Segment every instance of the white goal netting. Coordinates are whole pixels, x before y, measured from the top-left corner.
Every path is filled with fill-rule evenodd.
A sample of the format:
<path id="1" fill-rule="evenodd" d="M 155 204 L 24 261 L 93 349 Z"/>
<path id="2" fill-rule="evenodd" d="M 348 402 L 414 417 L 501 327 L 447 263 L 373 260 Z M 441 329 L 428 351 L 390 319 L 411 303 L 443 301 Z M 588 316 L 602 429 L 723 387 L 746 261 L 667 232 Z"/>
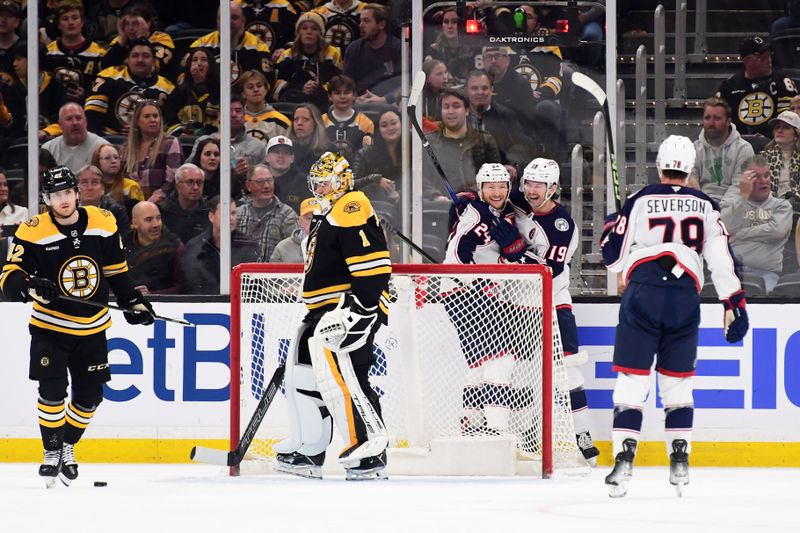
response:
<path id="1" fill-rule="evenodd" d="M 548 471 L 551 460 L 555 468 L 582 468 L 584 464 L 576 445 L 560 338 L 551 299 L 545 295 L 543 279 L 550 273 L 540 267 L 395 265 L 390 288 L 394 301 L 390 307 L 389 324 L 378 331 L 374 346 L 377 361 L 370 371 L 371 384 L 380 397 L 383 416 L 390 435 L 390 473 L 393 455 L 423 457 L 438 446 L 441 453 L 466 455 L 436 459 L 436 467 L 411 468 L 416 473 L 450 473 L 441 461 L 491 461 L 497 458 L 481 456 L 511 450 L 514 464 L 513 473 Z M 238 293 L 232 296 L 232 336 L 238 339 L 239 362 L 235 357 L 236 341 L 232 343 L 232 369 L 239 368 L 239 376 L 232 376 L 232 389 L 239 381 L 238 402 L 232 405 L 231 435 L 233 440 L 247 424 L 276 367 L 286 361 L 296 331 L 307 310 L 301 302 L 302 271 L 285 266 L 260 264 L 237 267 Z M 286 408 L 281 387 L 249 449 L 246 460 L 269 460 L 275 456 L 271 446 L 288 435 Z M 550 306 L 551 342 L 545 342 L 544 306 Z M 552 371 L 552 386 L 543 378 Z M 483 473 L 479 467 L 461 473 Z M 339 451 L 335 441 L 328 454 Z M 551 410 L 551 424 L 544 421 Z M 534 465 L 532 470 L 519 465 Z M 543 396 L 543 389 L 553 391 Z"/>

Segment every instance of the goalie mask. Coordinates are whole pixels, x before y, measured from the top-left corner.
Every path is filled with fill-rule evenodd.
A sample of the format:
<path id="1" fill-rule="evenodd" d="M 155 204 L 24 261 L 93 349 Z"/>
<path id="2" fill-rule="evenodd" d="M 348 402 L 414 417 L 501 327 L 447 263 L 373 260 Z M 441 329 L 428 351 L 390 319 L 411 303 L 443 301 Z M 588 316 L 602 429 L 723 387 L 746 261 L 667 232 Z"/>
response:
<path id="1" fill-rule="evenodd" d="M 687 175 L 691 173 L 696 157 L 696 151 L 693 143 L 688 137 L 675 135 L 671 135 L 662 142 L 659 148 L 656 161 L 656 165 L 660 173 L 666 170 L 681 172 Z"/>
<path id="2" fill-rule="evenodd" d="M 49 169 L 44 172 L 41 187 L 42 199 L 47 206 L 51 205 L 49 195 L 52 193 L 73 188 L 77 192 L 79 192 L 78 180 L 72 171 L 66 166 L 57 166 Z"/>
<path id="3" fill-rule="evenodd" d="M 338 153 L 326 152 L 311 166 L 308 176 L 309 189 L 319 201 L 323 211 L 327 211 L 331 204 L 348 192 L 353 189 L 353 176 L 347 159 Z M 326 183 L 330 184 L 329 190 L 323 193 L 318 192 L 319 187 Z"/>
<path id="4" fill-rule="evenodd" d="M 483 186 L 486 183 L 507 183 L 507 192 L 503 204 L 499 209 L 504 207 L 510 193 L 511 185 L 511 178 L 506 168 L 501 163 L 484 163 L 480 168 L 476 176 L 476 181 L 479 198 L 486 203 L 491 203 L 484 197 Z"/>
<path id="5" fill-rule="evenodd" d="M 525 186 L 526 182 L 531 182 L 544 183 L 547 187 L 547 191 L 539 205 L 534 207 L 534 210 L 538 209 L 545 205 L 554 196 L 558 190 L 560 175 L 560 169 L 558 163 L 552 159 L 540 158 L 535 158 L 525 167 L 520 184 L 520 191 L 526 194 L 526 199 L 529 195 L 525 190 Z"/>

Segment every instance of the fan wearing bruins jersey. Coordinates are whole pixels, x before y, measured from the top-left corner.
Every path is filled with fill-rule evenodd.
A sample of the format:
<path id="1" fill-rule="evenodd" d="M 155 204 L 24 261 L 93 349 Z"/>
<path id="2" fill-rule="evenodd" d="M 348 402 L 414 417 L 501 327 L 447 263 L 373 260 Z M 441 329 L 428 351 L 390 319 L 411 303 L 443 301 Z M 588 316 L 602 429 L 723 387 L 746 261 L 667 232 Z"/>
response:
<path id="1" fill-rule="evenodd" d="M 378 327 L 387 322 L 389 301 L 388 284 L 391 272 L 391 263 L 386 241 L 370 202 L 362 192 L 352 191 L 353 177 L 347 160 L 339 154 L 326 152 L 312 166 L 309 172 L 309 187 L 319 202 L 319 210 L 315 212 L 310 231 L 303 244 L 305 263 L 302 297 L 308 311 L 298 331 L 291 355 L 286 364 L 286 393 L 290 424 L 290 437 L 276 445 L 278 471 L 319 479 L 326 449 L 331 441 L 334 422 L 345 444 L 337 460 L 345 467 L 347 479 L 384 479 L 388 438 L 382 419 L 379 400 L 368 379 L 369 369 L 376 360 L 373 350 L 373 338 Z"/>
<path id="2" fill-rule="evenodd" d="M 256 36 L 272 50 L 279 50 L 291 45 L 294 35 L 292 31 L 296 24 L 300 13 L 295 8 L 288 0 L 238 0 L 242 7 L 246 22 L 245 30 Z"/>
<path id="3" fill-rule="evenodd" d="M 360 37 L 359 23 L 361 11 L 366 7 L 366 3 L 358 0 L 331 0 L 312 10 L 324 18 L 325 24 L 325 40 L 331 45 L 339 48 L 343 54 L 350 43 Z"/>
<path id="4" fill-rule="evenodd" d="M 154 100 L 162 109 L 165 124 L 172 124 L 175 120 L 172 100 L 168 98 L 176 88 L 169 80 L 157 74 L 155 51 L 152 43 L 144 38 L 130 42 L 126 67 L 112 67 L 101 71 L 84 106 L 89 130 L 99 135 L 110 134 L 114 135 L 127 134 L 129 123 L 137 103 L 142 100 Z"/>
<path id="5" fill-rule="evenodd" d="M 760 36 L 753 36 L 745 39 L 740 45 L 740 55 L 744 69 L 723 82 L 716 95 L 726 101 L 733 111 L 731 118 L 738 132 L 743 135 L 752 134 L 760 134 L 772 138 L 772 129 L 769 122 L 783 111 L 790 110 L 789 103 L 792 97 L 798 95 L 798 90 L 794 81 L 785 73 L 773 70 L 772 66 L 771 45 Z"/>
<path id="6" fill-rule="evenodd" d="M 322 117 L 328 137 L 335 146 L 337 151 L 347 157 L 354 157 L 360 149 L 371 144 L 374 131 L 374 123 L 365 113 L 354 111 L 353 106 L 356 96 L 356 83 L 347 76 L 333 76 L 328 85 L 329 97 L 332 105 Z"/>
<path id="7" fill-rule="evenodd" d="M 0 287 L 6 300 L 26 302 L 33 299 L 33 311 L 29 327 L 31 338 L 29 378 L 38 382 L 38 420 L 44 448 L 44 462 L 38 470 L 48 487 L 52 487 L 58 478 L 67 486 L 78 477 L 74 449 L 103 399 L 103 384 L 111 379 L 105 331 L 111 324 L 108 310 L 65 299 L 61 296 L 107 304 L 110 287 L 125 311 L 125 318 L 132 324 L 152 324 L 154 320 L 152 306 L 134 287 L 127 275 L 128 270 L 114 216 L 109 212 L 92 206 L 78 207 L 78 185 L 76 177 L 67 167 L 59 166 L 45 171 L 42 184 L 43 199 L 48 207 L 47 211 L 20 225 L 8 247 L 7 261 L 0 276 Z M 70 399 L 66 403 L 68 383 L 72 385 Z"/>
<path id="8" fill-rule="evenodd" d="M 231 44 L 231 83 L 237 84 L 242 73 L 249 70 L 259 70 L 271 79 L 272 66 L 269 46 L 255 35 L 245 30 L 245 17 L 240 3 L 232 0 L 230 10 Z M 213 50 L 218 64 L 220 51 L 220 31 L 214 31 L 199 38 L 191 44 L 190 48 L 206 47 Z M 217 16 L 219 22 L 219 12 Z"/>

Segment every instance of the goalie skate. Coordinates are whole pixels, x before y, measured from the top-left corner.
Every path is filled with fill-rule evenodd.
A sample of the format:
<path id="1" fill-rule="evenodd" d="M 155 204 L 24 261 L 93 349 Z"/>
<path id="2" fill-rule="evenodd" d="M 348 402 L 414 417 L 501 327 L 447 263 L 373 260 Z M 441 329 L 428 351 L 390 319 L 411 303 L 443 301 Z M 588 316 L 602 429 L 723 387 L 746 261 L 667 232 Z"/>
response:
<path id="1" fill-rule="evenodd" d="M 322 466 L 324 462 L 325 452 L 314 456 L 308 456 L 295 452 L 290 453 L 280 453 L 276 455 L 276 463 L 274 467 L 276 471 L 307 478 L 314 479 L 322 479 Z"/>
<path id="2" fill-rule="evenodd" d="M 40 465 L 38 473 L 45 480 L 46 488 L 54 488 L 61 466 L 61 450 L 45 450 L 44 455 L 44 461 L 42 465 Z"/>
<path id="3" fill-rule="evenodd" d="M 675 486 L 678 497 L 682 497 L 684 486 L 689 484 L 688 459 L 688 454 L 686 451 L 688 444 L 686 440 L 678 439 L 672 442 L 673 451 L 670 455 L 670 473 L 669 480 L 671 484 Z"/>
<path id="4" fill-rule="evenodd" d="M 627 492 L 627 487 L 632 476 L 632 471 L 637 443 L 635 439 L 625 439 L 622 444 L 623 446 L 623 451 L 618 453 L 615 459 L 615 464 L 610 474 L 605 478 L 605 482 L 608 486 L 609 496 L 613 498 L 617 498 L 624 497 Z"/>
<path id="5" fill-rule="evenodd" d="M 358 465 L 350 468 L 345 468 L 345 479 L 349 481 L 361 481 L 379 479 L 389 479 L 385 473 L 386 461 L 386 451 L 376 456 L 361 459 Z"/>

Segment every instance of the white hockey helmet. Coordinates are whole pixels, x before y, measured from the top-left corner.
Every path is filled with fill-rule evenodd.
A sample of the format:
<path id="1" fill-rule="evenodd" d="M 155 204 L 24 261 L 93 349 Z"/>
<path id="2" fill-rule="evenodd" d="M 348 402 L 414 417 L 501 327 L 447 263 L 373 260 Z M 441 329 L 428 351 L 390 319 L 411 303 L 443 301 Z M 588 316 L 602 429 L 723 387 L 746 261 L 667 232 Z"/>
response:
<path id="1" fill-rule="evenodd" d="M 670 170 L 690 174 L 694 165 L 696 155 L 696 151 L 693 143 L 688 137 L 676 135 L 671 135 L 662 142 L 659 148 L 656 161 L 656 165 L 660 173 L 661 171 Z"/>
<path id="2" fill-rule="evenodd" d="M 480 167 L 476 176 L 476 182 L 480 199 L 484 201 L 482 189 L 484 183 L 504 182 L 508 184 L 508 189 L 510 194 L 511 182 L 511 178 L 507 169 L 500 163 L 484 163 Z"/>
<path id="3" fill-rule="evenodd" d="M 552 159 L 542 158 L 535 158 L 525 167 L 520 184 L 520 191 L 525 193 L 525 188 L 524 186 L 526 181 L 534 182 L 545 183 L 547 187 L 547 192 L 544 198 L 538 206 L 533 206 L 536 210 L 545 205 L 551 199 L 558 189 L 560 177 L 560 169 L 558 163 Z M 556 186 L 551 192 L 550 189 L 554 185 Z"/>

